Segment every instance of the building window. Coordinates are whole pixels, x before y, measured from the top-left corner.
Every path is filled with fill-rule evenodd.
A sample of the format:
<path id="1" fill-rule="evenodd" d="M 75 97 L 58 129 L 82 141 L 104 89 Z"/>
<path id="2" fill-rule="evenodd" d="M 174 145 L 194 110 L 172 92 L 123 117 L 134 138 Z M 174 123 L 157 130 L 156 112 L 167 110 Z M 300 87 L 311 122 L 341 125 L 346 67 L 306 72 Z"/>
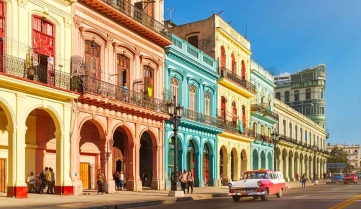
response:
<path id="1" fill-rule="evenodd" d="M 281 100 L 281 93 L 279 92 L 276 93 L 276 98 L 279 100 Z"/>
<path id="2" fill-rule="evenodd" d="M 261 95 L 260 94 L 261 98 L 261 104 L 265 103 L 264 102 L 264 92 L 262 88 Z"/>
<path id="3" fill-rule="evenodd" d="M 221 99 L 221 116 L 223 119 L 227 119 L 225 118 L 226 114 L 226 101 L 225 97 L 222 96 Z"/>
<path id="4" fill-rule="evenodd" d="M 241 66 L 241 75 L 242 79 L 246 79 L 246 69 L 244 61 L 242 59 Z"/>
<path id="5" fill-rule="evenodd" d="M 246 106 L 242 105 L 242 118 L 243 128 L 247 127 L 246 126 L 246 112 L 245 107 Z"/>
<path id="6" fill-rule="evenodd" d="M 268 128 L 268 135 L 267 135 L 270 139 L 271 135 L 271 128 Z"/>
<path id="7" fill-rule="evenodd" d="M 289 123 L 289 137 L 292 138 L 292 123 Z"/>
<path id="8" fill-rule="evenodd" d="M 265 132 L 264 127 L 265 126 L 261 125 L 261 135 L 265 135 Z"/>
<path id="9" fill-rule="evenodd" d="M 6 9 L 5 4 L 3 1 L 0 1 L 0 53 L 3 54 L 4 52 L 4 45 L 3 41 L 5 37 L 5 32 L 6 28 L 5 24 L 6 22 L 5 17 L 5 13 Z M 4 71 L 3 70 L 1 65 L 0 68 L 0 72 Z"/>
<path id="10" fill-rule="evenodd" d="M 268 94 L 268 106 L 271 106 L 271 96 L 272 95 Z"/>
<path id="11" fill-rule="evenodd" d="M 225 68 L 226 66 L 226 55 L 225 50 L 223 46 L 221 46 L 221 59 L 220 66 L 221 68 Z"/>
<path id="12" fill-rule="evenodd" d="M 205 114 L 209 116 L 210 114 L 210 110 L 211 108 L 210 105 L 211 107 L 210 102 L 210 95 L 207 91 L 205 94 Z"/>
<path id="13" fill-rule="evenodd" d="M 305 129 L 304 141 L 307 143 L 307 131 Z"/>
<path id="14" fill-rule="evenodd" d="M 294 91 L 294 101 L 299 101 L 299 90 L 295 90 L 297 91 Z"/>
<path id="15" fill-rule="evenodd" d="M 117 80 L 117 85 L 120 86 L 127 86 L 128 90 L 129 88 L 129 82 L 128 82 L 130 78 L 130 59 L 124 55 L 122 54 L 117 54 L 117 74 L 116 74 L 118 79 Z"/>
<path id="16" fill-rule="evenodd" d="M 303 137 L 303 131 L 301 127 L 300 130 L 300 135 L 301 139 L 300 139 L 302 143 L 302 140 L 305 140 L 303 139 L 304 135 Z"/>
<path id="17" fill-rule="evenodd" d="M 232 64 L 232 73 L 235 74 L 236 74 L 236 66 L 237 62 L 236 62 L 234 54 L 232 52 L 231 56 Z"/>
<path id="18" fill-rule="evenodd" d="M 305 110 L 305 115 L 311 115 L 311 108 L 310 107 L 306 107 Z"/>
<path id="19" fill-rule="evenodd" d="M 323 115 L 324 113 L 324 107 L 319 107 L 319 114 Z"/>
<path id="20" fill-rule="evenodd" d="M 311 99 L 311 89 L 306 89 L 306 100 L 307 100 Z"/>
<path id="21" fill-rule="evenodd" d="M 286 91 L 285 94 L 285 102 L 288 103 L 289 101 L 290 92 L 288 91 Z"/>
<path id="22" fill-rule="evenodd" d="M 149 66 L 144 66 L 144 82 L 143 80 L 144 86 L 144 94 L 148 95 L 149 97 L 153 97 L 154 93 L 153 91 L 154 89 L 154 70 Z"/>
<path id="23" fill-rule="evenodd" d="M 286 136 L 286 122 L 287 121 L 283 120 L 283 135 Z"/>
<path id="24" fill-rule="evenodd" d="M 190 86 L 189 91 L 189 109 L 193 111 L 196 111 L 196 88 L 194 86 Z"/>
<path id="25" fill-rule="evenodd" d="M 237 109 L 235 101 L 233 101 L 232 104 L 232 122 L 237 123 Z"/>
<path id="26" fill-rule="evenodd" d="M 321 88 L 320 97 L 322 100 L 324 97 L 324 93 L 322 89 Z"/>
<path id="27" fill-rule="evenodd" d="M 100 57 L 101 47 L 92 40 L 86 40 L 85 43 L 85 62 L 87 74 L 89 76 L 92 78 L 95 78 L 99 80 L 101 79 L 100 62 Z"/>
<path id="28" fill-rule="evenodd" d="M 188 38 L 188 42 L 195 47 L 198 48 L 198 36 L 192 36 Z"/>
<path id="29" fill-rule="evenodd" d="M 257 127 L 257 123 L 255 122 L 253 123 L 254 137 L 258 136 L 257 135 L 257 131 L 258 133 Z"/>
<path id="30" fill-rule="evenodd" d="M 296 124 L 295 129 L 295 138 L 297 142 L 298 139 L 298 128 Z"/>
<path id="31" fill-rule="evenodd" d="M 179 101 L 179 81 L 175 78 L 171 78 L 171 91 L 173 96 L 176 96 L 176 103 L 180 102 Z"/>

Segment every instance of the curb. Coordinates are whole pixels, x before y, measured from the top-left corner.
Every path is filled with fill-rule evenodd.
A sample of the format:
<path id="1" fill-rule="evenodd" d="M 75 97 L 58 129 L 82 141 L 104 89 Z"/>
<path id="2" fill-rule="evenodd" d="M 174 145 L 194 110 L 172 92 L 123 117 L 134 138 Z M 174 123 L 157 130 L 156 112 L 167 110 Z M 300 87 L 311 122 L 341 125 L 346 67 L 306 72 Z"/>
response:
<path id="1" fill-rule="evenodd" d="M 223 193 L 212 193 L 214 194 L 200 195 L 196 195 L 188 197 L 183 197 L 173 198 L 165 200 L 161 200 L 145 201 L 141 202 L 125 203 L 105 205 L 94 206 L 90 207 L 80 207 L 83 209 L 122 209 L 140 207 L 152 206 L 156 205 L 169 204 L 180 202 L 192 201 L 204 199 L 210 199 L 216 197 L 228 197 L 228 192 L 227 194 Z"/>

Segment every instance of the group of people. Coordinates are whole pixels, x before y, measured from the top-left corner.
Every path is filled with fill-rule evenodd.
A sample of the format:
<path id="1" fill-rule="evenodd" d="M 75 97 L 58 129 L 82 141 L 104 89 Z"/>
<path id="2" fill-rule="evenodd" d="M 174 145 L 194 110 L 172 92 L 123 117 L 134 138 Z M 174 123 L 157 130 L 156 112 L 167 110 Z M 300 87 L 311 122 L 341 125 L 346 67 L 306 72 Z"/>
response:
<path id="1" fill-rule="evenodd" d="M 189 191 L 191 187 L 191 193 L 193 193 L 193 189 L 194 179 L 193 174 L 189 171 L 188 173 L 185 169 L 183 172 L 184 173 L 180 173 L 179 177 L 180 183 L 181 181 L 181 186 L 182 190 L 184 193 L 185 195 L 186 193 L 185 189 L 186 190 L 187 188 L 187 192 L 188 194 L 190 193 Z"/>
<path id="2" fill-rule="evenodd" d="M 123 190 L 124 186 L 124 175 L 123 171 L 118 172 L 118 171 L 114 172 L 113 173 L 113 178 L 115 182 L 115 186 L 116 188 L 114 189 L 119 190 Z"/>
<path id="3" fill-rule="evenodd" d="M 28 193 L 30 193 L 34 190 L 35 194 L 36 193 L 42 194 L 45 188 L 47 187 L 46 193 L 49 194 L 55 194 L 54 188 L 55 186 L 55 174 L 52 168 L 50 167 L 44 167 L 46 168 L 42 171 L 40 173 L 37 177 L 39 179 L 40 183 L 39 189 L 37 190 L 35 186 L 35 180 L 36 180 L 33 172 L 30 172 L 30 173 L 27 179 L 28 187 Z"/>

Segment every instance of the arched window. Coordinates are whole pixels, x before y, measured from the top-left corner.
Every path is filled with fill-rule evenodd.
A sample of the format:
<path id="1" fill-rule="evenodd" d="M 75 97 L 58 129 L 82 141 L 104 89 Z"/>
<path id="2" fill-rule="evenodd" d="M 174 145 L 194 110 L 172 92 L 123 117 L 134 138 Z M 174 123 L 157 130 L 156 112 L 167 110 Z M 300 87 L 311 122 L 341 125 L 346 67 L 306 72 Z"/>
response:
<path id="1" fill-rule="evenodd" d="M 245 107 L 246 106 L 242 105 L 242 120 L 243 128 L 247 127 L 246 126 L 246 112 Z"/>
<path id="2" fill-rule="evenodd" d="M 176 103 L 180 102 L 179 101 L 179 81 L 175 78 L 171 78 L 171 91 L 173 96 L 176 96 Z"/>
<path id="3" fill-rule="evenodd" d="M 299 90 L 295 90 L 294 93 L 294 101 L 299 101 Z"/>
<path id="4" fill-rule="evenodd" d="M 264 125 L 261 125 L 261 135 L 265 136 L 263 135 L 265 135 L 265 130 Z"/>
<path id="5" fill-rule="evenodd" d="M 196 111 L 196 88 L 194 86 L 190 86 L 189 91 L 189 109 L 193 111 Z"/>
<path id="6" fill-rule="evenodd" d="M 232 104 L 232 122 L 237 123 L 237 109 L 235 101 L 233 101 Z"/>
<path id="7" fill-rule="evenodd" d="M 205 114 L 209 116 L 210 116 L 211 110 L 210 95 L 207 91 L 205 94 Z"/>
<path id="8" fill-rule="evenodd" d="M 95 42 L 90 40 L 86 40 L 85 43 L 85 63 L 86 67 L 87 75 L 91 77 L 91 78 L 95 78 L 99 80 L 101 79 L 100 68 L 100 50 L 101 50 L 100 46 L 95 43 Z"/>
<path id="9" fill-rule="evenodd" d="M 246 67 L 244 62 L 242 59 L 241 66 L 241 75 L 242 79 L 246 79 Z"/>
<path id="10" fill-rule="evenodd" d="M 144 86 L 144 94 L 148 95 L 149 97 L 153 97 L 154 93 L 153 91 L 154 89 L 154 70 L 148 65 L 144 66 L 143 65 L 144 74 L 144 78 L 143 76 L 144 82 L 143 80 Z"/>
<path id="11" fill-rule="evenodd" d="M 232 52 L 231 56 L 232 64 L 232 73 L 235 74 L 236 74 L 236 66 L 237 68 L 236 63 L 237 65 L 234 54 Z"/>
<path id="12" fill-rule="evenodd" d="M 128 90 L 129 89 L 130 69 L 130 59 L 124 55 L 122 54 L 117 54 L 117 75 L 118 79 L 117 84 L 119 86 L 127 86 Z"/>
<path id="13" fill-rule="evenodd" d="M 221 68 L 225 68 L 226 66 L 226 55 L 225 50 L 223 46 L 221 46 L 221 61 L 220 66 Z"/>
<path id="14" fill-rule="evenodd" d="M 306 100 L 307 100 L 311 99 L 311 89 L 306 89 Z"/>
<path id="15" fill-rule="evenodd" d="M 224 120 L 225 119 L 226 113 L 226 101 L 225 97 L 222 96 L 221 99 L 221 116 Z"/>

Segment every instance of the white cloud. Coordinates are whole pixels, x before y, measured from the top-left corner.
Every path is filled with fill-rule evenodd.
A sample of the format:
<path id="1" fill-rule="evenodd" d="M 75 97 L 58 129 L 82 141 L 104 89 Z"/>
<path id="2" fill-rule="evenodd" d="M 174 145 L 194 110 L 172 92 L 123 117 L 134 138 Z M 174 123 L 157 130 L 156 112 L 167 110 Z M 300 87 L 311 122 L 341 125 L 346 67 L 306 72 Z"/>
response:
<path id="1" fill-rule="evenodd" d="M 276 77 L 280 77 L 292 75 L 288 72 L 282 72 Z"/>

